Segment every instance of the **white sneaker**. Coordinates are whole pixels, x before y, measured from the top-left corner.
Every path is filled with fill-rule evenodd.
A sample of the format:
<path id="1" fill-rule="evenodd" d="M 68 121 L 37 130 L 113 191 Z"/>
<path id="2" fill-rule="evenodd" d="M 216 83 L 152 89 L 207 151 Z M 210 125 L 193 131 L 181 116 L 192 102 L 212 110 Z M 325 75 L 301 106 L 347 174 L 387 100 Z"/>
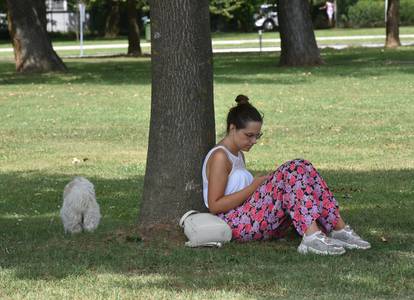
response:
<path id="1" fill-rule="evenodd" d="M 301 243 L 298 248 L 298 252 L 302 254 L 313 253 L 321 255 L 340 255 L 346 253 L 345 249 L 341 246 L 335 243 L 332 239 L 328 237 L 320 231 L 318 231 L 308 236 L 304 235 Z"/>
<path id="2" fill-rule="evenodd" d="M 370 243 L 364 240 L 358 235 L 353 231 L 349 225 L 346 225 L 343 229 L 336 231 L 338 230 L 333 230 L 330 234 L 329 236 L 333 239 L 335 239 L 335 243 L 344 247 L 344 248 L 351 249 L 367 249 L 371 248 L 371 247 Z"/>

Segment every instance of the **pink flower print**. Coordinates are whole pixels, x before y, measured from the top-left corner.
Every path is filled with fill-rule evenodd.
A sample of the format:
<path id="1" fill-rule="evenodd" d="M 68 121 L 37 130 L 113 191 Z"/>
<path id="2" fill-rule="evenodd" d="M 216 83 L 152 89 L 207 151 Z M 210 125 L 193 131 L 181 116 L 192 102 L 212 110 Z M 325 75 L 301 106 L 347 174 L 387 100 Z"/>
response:
<path id="1" fill-rule="evenodd" d="M 307 185 L 309 186 L 306 186 L 305 192 L 309 195 L 311 194 L 313 190 L 311 186 Z"/>
<path id="2" fill-rule="evenodd" d="M 300 215 L 299 211 L 295 211 L 293 218 L 295 221 L 299 221 L 300 219 Z"/>
<path id="3" fill-rule="evenodd" d="M 243 212 L 246 213 L 250 210 L 252 206 L 251 205 L 250 203 L 246 203 L 243 207 Z"/>
<path id="4" fill-rule="evenodd" d="M 263 219 L 264 217 L 264 210 L 260 210 L 256 215 L 256 216 L 255 220 L 260 223 Z"/>
<path id="5" fill-rule="evenodd" d="M 272 190 L 272 188 L 273 186 L 271 182 L 268 182 L 266 186 L 266 193 L 270 193 Z"/>
<path id="6" fill-rule="evenodd" d="M 300 166 L 297 168 L 297 172 L 302 175 L 305 173 L 303 168 Z"/>
<path id="7" fill-rule="evenodd" d="M 321 216 L 324 217 L 328 216 L 329 213 L 327 209 L 324 208 L 322 211 Z"/>
<path id="8" fill-rule="evenodd" d="M 260 240 L 262 238 L 262 234 L 259 232 L 257 232 L 254 236 L 254 240 Z"/>
<path id="9" fill-rule="evenodd" d="M 279 171 L 277 174 L 277 178 L 276 176 L 277 181 L 281 181 L 283 179 L 283 175 L 282 172 Z"/>
<path id="10" fill-rule="evenodd" d="M 281 201 L 283 200 L 283 192 L 279 190 L 276 197 L 276 200 Z"/>
<path id="11" fill-rule="evenodd" d="M 289 202 L 290 197 L 288 193 L 284 193 L 286 194 L 283 194 L 283 200 L 281 201 L 285 202 Z"/>
<path id="12" fill-rule="evenodd" d="M 237 228 L 236 228 L 232 230 L 232 234 L 235 239 L 236 237 L 236 239 L 240 237 L 240 235 L 241 231 Z"/>
<path id="13" fill-rule="evenodd" d="M 250 233 L 252 226 L 250 223 L 248 224 L 246 224 L 245 228 L 245 232 L 248 233 Z"/>
<path id="14" fill-rule="evenodd" d="M 310 172 L 310 176 L 312 177 L 316 177 L 317 175 L 317 173 L 315 169 L 314 169 Z"/>
<path id="15" fill-rule="evenodd" d="M 259 199 L 259 195 L 260 196 L 258 191 L 256 191 L 254 197 L 256 201 Z"/>
<path id="16" fill-rule="evenodd" d="M 308 208 L 312 208 L 313 204 L 312 201 L 308 200 L 308 202 L 307 200 L 305 204 L 306 208 L 310 209 Z"/>
<path id="17" fill-rule="evenodd" d="M 292 175 L 289 180 L 289 183 L 292 187 L 296 182 L 296 177 L 293 175 Z"/>
<path id="18" fill-rule="evenodd" d="M 250 211 L 250 218 L 254 220 L 255 220 L 256 216 L 256 212 L 254 208 Z"/>
<path id="19" fill-rule="evenodd" d="M 273 211 L 274 207 L 274 204 L 272 203 L 268 205 L 268 211 L 271 211 L 269 212 Z"/>
<path id="20" fill-rule="evenodd" d="M 262 221 L 261 225 L 260 226 L 260 230 L 262 230 L 262 231 L 266 229 L 268 225 L 269 224 L 265 221 Z"/>
<path id="21" fill-rule="evenodd" d="M 290 169 L 291 171 L 295 170 L 295 163 L 292 162 L 290 165 Z"/>
<path id="22" fill-rule="evenodd" d="M 281 218 L 286 214 L 282 211 L 284 210 L 278 210 L 276 214 L 276 217 L 280 219 Z"/>
<path id="23" fill-rule="evenodd" d="M 276 188 L 274 188 L 273 193 L 273 199 L 279 199 L 277 197 L 278 193 L 278 189 Z"/>
<path id="24" fill-rule="evenodd" d="M 298 189 L 296 192 L 296 197 L 300 200 L 302 200 L 304 196 L 304 193 L 302 189 Z"/>
<path id="25" fill-rule="evenodd" d="M 313 178 L 314 177 L 309 177 L 311 176 L 307 177 L 307 179 L 306 183 L 311 186 L 313 186 L 315 182 Z"/>
<path id="26" fill-rule="evenodd" d="M 232 219 L 236 218 L 237 214 L 234 212 L 228 215 L 228 219 Z"/>

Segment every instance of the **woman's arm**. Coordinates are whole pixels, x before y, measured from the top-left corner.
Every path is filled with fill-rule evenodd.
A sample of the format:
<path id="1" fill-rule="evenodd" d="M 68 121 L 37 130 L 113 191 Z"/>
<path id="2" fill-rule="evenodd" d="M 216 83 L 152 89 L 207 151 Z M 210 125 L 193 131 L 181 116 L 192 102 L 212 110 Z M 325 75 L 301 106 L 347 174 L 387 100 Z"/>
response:
<path id="1" fill-rule="evenodd" d="M 226 153 L 222 150 L 217 150 L 210 158 L 207 164 L 208 192 L 208 203 L 210 212 L 214 214 L 228 211 L 240 205 L 266 180 L 267 176 L 256 177 L 250 185 L 240 191 L 228 195 L 224 195 L 225 190 L 230 172 L 232 167 L 230 162 L 227 157 Z"/>

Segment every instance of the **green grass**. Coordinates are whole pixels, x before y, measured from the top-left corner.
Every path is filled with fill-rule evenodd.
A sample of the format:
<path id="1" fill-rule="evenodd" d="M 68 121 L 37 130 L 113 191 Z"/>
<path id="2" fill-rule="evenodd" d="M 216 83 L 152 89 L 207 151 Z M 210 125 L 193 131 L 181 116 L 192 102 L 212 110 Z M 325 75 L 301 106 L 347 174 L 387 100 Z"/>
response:
<path id="1" fill-rule="evenodd" d="M 145 243 L 137 241 L 135 226 L 143 185 L 150 113 L 150 62 L 149 58 L 83 59 L 67 59 L 68 74 L 24 75 L 14 74 L 14 63 L 8 59 L 0 59 L 0 299 L 207 299 L 279 299 L 409 299 L 414 293 L 414 239 L 413 226 L 414 204 L 414 100 L 414 48 L 406 47 L 393 52 L 376 49 L 323 50 L 322 54 L 327 64 L 316 68 L 278 68 L 278 54 L 214 55 L 215 108 L 218 138 L 224 134 L 226 114 L 237 94 L 246 93 L 264 114 L 263 138 L 247 156 L 248 167 L 256 173 L 273 169 L 285 160 L 301 157 L 311 160 L 327 181 L 340 203 L 343 217 L 374 246 L 370 251 L 350 251 L 342 257 L 301 256 L 295 251 L 300 240 L 292 234 L 284 241 L 242 244 L 231 243 L 220 249 L 188 249 L 174 242 Z M 73 175 L 85 175 L 94 182 L 103 216 L 101 225 L 95 233 L 65 237 L 59 216 L 63 188 Z M 87 161 L 75 165 L 71 162 L 74 157 Z"/>
<path id="2" fill-rule="evenodd" d="M 333 29 L 315 30 L 318 45 L 323 46 L 327 46 L 335 44 L 347 45 L 357 47 L 368 43 L 383 44 L 385 39 L 381 37 L 379 38 L 355 39 L 345 39 L 352 36 L 385 35 L 385 28 L 360 28 L 358 29 Z M 213 49 L 238 48 L 259 48 L 259 37 L 257 32 L 247 33 L 212 33 Z M 106 44 L 112 45 L 116 44 L 125 46 L 115 48 L 93 49 L 84 49 L 84 56 L 109 55 L 118 55 L 127 53 L 127 46 L 128 42 L 127 37 L 120 37 L 112 39 L 108 39 L 97 37 L 87 37 L 84 42 L 84 46 L 94 46 Z M 275 39 L 279 39 L 279 32 L 265 32 L 262 37 L 263 39 L 263 47 L 280 47 L 280 42 L 276 42 Z M 13 53 L 11 47 L 10 41 L 0 40 L 0 50 L 7 48 L 11 50 L 7 52 L 0 52 L 0 59 L 13 59 Z M 414 27 L 400 27 L 401 42 L 406 43 L 414 43 L 414 37 L 403 37 L 404 34 L 414 35 Z M 59 38 L 55 38 L 53 42 L 53 47 L 70 46 L 79 46 L 78 41 Z M 61 57 L 66 57 L 79 56 L 80 50 L 65 50 L 56 50 Z M 142 49 L 143 53 L 150 53 L 151 49 L 149 43 L 141 36 Z M 234 40 L 247 40 L 247 42 L 240 44 L 220 44 L 220 42 L 226 42 Z M 324 40 L 324 38 L 335 37 L 339 37 L 345 38 L 341 40 Z"/>

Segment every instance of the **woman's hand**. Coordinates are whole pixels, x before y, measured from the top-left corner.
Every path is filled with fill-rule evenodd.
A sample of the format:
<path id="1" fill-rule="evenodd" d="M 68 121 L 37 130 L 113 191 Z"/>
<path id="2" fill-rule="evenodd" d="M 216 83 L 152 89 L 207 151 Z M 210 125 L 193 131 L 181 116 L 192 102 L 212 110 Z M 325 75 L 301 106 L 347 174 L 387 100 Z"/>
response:
<path id="1" fill-rule="evenodd" d="M 256 189 L 267 180 L 268 176 L 269 175 L 262 175 L 264 176 L 259 176 L 255 177 L 252 183 L 255 187 Z"/>

